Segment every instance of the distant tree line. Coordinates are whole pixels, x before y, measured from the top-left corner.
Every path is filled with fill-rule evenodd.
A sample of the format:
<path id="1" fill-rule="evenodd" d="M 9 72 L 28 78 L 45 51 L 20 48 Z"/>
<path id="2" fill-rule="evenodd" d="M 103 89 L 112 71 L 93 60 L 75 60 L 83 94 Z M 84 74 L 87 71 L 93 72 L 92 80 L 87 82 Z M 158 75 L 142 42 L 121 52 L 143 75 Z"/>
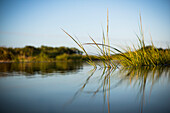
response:
<path id="1" fill-rule="evenodd" d="M 30 46 L 26 46 L 23 48 L 14 48 L 8 47 L 10 48 L 4 47 L 0 47 L 0 60 L 3 61 L 48 61 L 55 60 L 60 56 L 82 56 L 82 53 L 84 53 L 76 48 L 60 47 L 52 47 L 44 46 L 38 47 Z"/>

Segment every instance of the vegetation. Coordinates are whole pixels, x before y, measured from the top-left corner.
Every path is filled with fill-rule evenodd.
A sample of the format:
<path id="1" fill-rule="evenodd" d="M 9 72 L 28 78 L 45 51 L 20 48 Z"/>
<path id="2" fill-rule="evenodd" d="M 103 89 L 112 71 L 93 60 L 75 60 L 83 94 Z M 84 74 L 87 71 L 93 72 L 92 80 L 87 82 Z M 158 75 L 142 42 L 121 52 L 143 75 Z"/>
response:
<path id="1" fill-rule="evenodd" d="M 133 48 L 129 47 L 128 46 L 126 50 L 125 48 L 126 53 L 123 54 L 119 57 L 118 58 L 120 62 L 123 66 L 150 66 L 165 65 L 170 64 L 170 49 L 168 49 L 156 48 L 152 41 L 152 36 L 151 39 L 151 46 L 146 46 L 145 42 L 144 41 L 144 33 L 142 28 L 142 24 L 141 15 L 140 18 L 140 36 L 137 35 L 137 36 L 139 43 L 137 49 L 133 44 Z"/>
<path id="2" fill-rule="evenodd" d="M 37 48 L 32 46 L 27 46 L 23 48 L 12 48 L 0 47 L 0 61 L 15 61 L 19 62 L 32 61 L 48 61 L 65 60 L 81 60 L 83 59 L 82 52 L 75 48 L 59 47 L 52 47 L 42 46 Z"/>
<path id="3" fill-rule="evenodd" d="M 124 52 L 118 48 L 112 47 L 111 47 L 109 43 L 108 32 L 108 10 L 107 13 L 107 30 L 106 37 L 103 31 L 103 42 L 101 43 L 96 43 L 90 35 L 90 39 L 92 40 L 92 43 L 84 43 L 87 45 L 95 45 L 98 49 L 98 53 L 99 59 L 103 62 L 104 66 L 104 67 L 111 68 L 117 68 L 117 64 L 114 61 L 115 59 L 118 60 L 121 65 L 125 67 L 128 66 L 132 66 L 134 67 L 139 66 L 137 67 L 146 66 L 150 66 L 165 65 L 169 65 L 170 63 L 170 49 L 164 49 L 166 50 L 156 48 L 153 43 L 152 40 L 152 36 L 151 39 L 151 46 L 146 46 L 145 42 L 144 41 L 144 33 L 142 28 L 142 24 L 141 15 L 140 18 L 140 35 L 137 35 L 137 36 L 139 43 L 137 47 L 136 48 L 133 44 L 133 48 L 131 47 L 130 46 L 122 50 L 126 51 Z M 73 41 L 77 43 L 80 48 L 85 52 L 88 59 L 88 63 L 92 65 L 96 68 L 96 64 L 93 62 L 91 58 L 87 53 L 83 46 L 83 44 L 78 41 L 68 33 L 64 30 L 62 29 Z M 117 51 L 118 53 L 116 56 Z M 113 55 L 114 53 L 115 55 Z"/>
<path id="4" fill-rule="evenodd" d="M 139 66 L 150 66 L 165 65 L 169 65 L 170 63 L 170 49 L 166 49 L 156 48 L 152 41 L 152 36 L 151 39 L 151 44 L 150 46 L 146 46 L 144 39 L 144 33 L 142 28 L 142 24 L 141 15 L 140 18 L 140 35 L 136 35 L 138 39 L 138 43 L 139 42 L 137 46 L 133 45 L 132 47 L 123 48 L 123 51 L 117 48 L 110 46 L 108 34 L 109 30 L 108 29 L 109 26 L 108 21 L 108 11 L 107 14 L 107 30 L 106 37 L 104 31 L 103 32 L 103 39 L 102 43 L 98 43 L 90 36 L 91 41 L 92 39 L 92 43 L 86 43 L 82 44 L 79 40 L 77 40 L 64 30 L 62 29 L 82 50 L 82 51 L 79 50 L 75 48 L 59 47 L 52 47 L 42 46 L 37 48 L 32 46 L 27 46 L 23 48 L 12 48 L 0 47 L 0 62 L 3 61 L 28 62 L 26 61 L 70 61 L 81 60 L 85 60 L 96 68 L 96 64 L 97 65 L 94 61 L 95 60 L 101 60 L 103 63 L 104 67 L 112 68 L 116 69 L 118 64 L 114 62 L 117 60 L 123 67 L 131 66 L 135 67 Z M 96 56 L 88 55 L 87 51 L 85 50 L 84 45 L 93 45 L 97 47 L 98 51 L 98 55 Z M 85 56 L 81 54 L 84 52 Z"/>
<path id="5" fill-rule="evenodd" d="M 134 46 L 133 50 L 130 49 L 132 48 L 129 48 L 125 51 L 127 52 L 123 54 L 124 56 L 120 55 L 122 56 L 117 57 L 117 58 L 123 66 L 135 66 L 133 67 L 140 66 L 150 66 L 165 65 L 169 65 L 170 63 L 170 49 L 155 48 L 155 46 L 145 46 L 143 47 L 142 48 L 137 50 Z M 125 56 L 127 57 L 124 57 Z"/>

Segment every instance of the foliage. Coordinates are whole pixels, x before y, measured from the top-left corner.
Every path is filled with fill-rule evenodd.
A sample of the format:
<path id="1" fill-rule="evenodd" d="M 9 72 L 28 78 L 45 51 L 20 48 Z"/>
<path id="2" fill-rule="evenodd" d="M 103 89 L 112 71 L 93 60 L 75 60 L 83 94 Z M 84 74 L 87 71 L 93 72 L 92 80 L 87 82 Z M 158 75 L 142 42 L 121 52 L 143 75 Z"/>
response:
<path id="1" fill-rule="evenodd" d="M 16 62 L 21 61 L 52 61 L 56 60 L 56 56 L 58 56 L 66 54 L 70 57 L 71 56 L 73 56 L 69 59 L 74 58 L 74 59 L 79 58 L 79 59 L 81 58 L 77 56 L 79 55 L 80 56 L 82 55 L 82 51 L 79 51 L 79 50 L 75 48 L 61 47 L 54 47 L 42 46 L 37 48 L 32 46 L 27 46 L 23 48 L 12 48 L 0 47 L 0 61 L 18 61 Z"/>

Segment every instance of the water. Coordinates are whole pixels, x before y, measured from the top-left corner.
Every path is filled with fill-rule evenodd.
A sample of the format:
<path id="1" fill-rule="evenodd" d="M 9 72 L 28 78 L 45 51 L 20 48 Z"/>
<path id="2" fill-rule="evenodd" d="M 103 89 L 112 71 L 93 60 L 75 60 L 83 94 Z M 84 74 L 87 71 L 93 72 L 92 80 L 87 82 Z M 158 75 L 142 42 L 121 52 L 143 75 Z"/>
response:
<path id="1" fill-rule="evenodd" d="M 61 62 L 56 63 L 0 63 L 0 113 L 110 113 L 170 113 L 170 67 L 158 67 L 154 68 L 150 67 L 145 67 L 138 69 L 127 68 L 115 69 L 117 70 L 106 69 L 98 67 L 96 70 L 91 66 L 85 63 L 77 62 L 71 63 Z"/>

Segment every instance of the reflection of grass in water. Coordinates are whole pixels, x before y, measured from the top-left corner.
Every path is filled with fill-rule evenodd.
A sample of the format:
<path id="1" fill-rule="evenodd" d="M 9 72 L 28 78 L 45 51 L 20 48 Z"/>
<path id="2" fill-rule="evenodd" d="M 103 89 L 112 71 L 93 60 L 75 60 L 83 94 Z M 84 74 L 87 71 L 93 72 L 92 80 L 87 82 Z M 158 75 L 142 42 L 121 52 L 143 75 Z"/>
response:
<path id="1" fill-rule="evenodd" d="M 162 50 L 156 48 L 153 43 L 152 41 L 152 37 L 150 35 L 151 39 L 151 43 L 152 45 L 148 47 L 149 46 L 146 46 L 144 39 L 144 34 L 142 24 L 141 14 L 140 17 L 140 35 L 136 35 L 139 43 L 138 44 L 136 48 L 135 46 L 131 47 L 124 48 L 122 49 L 126 52 L 124 54 L 120 49 L 113 47 L 111 47 L 109 43 L 108 32 L 108 10 L 107 12 L 107 33 L 106 37 L 103 31 L 103 42 L 101 43 L 96 43 L 94 39 L 90 36 L 89 36 L 92 41 L 92 43 L 84 43 L 87 45 L 93 45 L 97 47 L 98 51 L 98 56 L 100 56 L 99 58 L 103 63 L 104 66 L 110 68 L 115 68 L 118 66 L 112 61 L 116 59 L 117 59 L 121 65 L 125 67 L 130 66 L 136 67 L 137 66 L 139 67 L 144 66 L 148 66 L 152 65 L 153 66 L 170 64 L 170 51 L 169 49 L 165 50 L 162 49 Z M 88 63 L 92 65 L 96 68 L 96 64 L 93 62 L 91 58 L 87 53 L 81 42 L 75 37 L 75 38 L 73 37 L 64 30 L 62 29 L 78 46 L 82 49 L 88 58 Z M 116 56 L 118 57 L 114 57 L 110 54 L 115 54 L 117 52 L 120 54 Z"/>
<path id="2" fill-rule="evenodd" d="M 97 92 L 106 91 L 108 90 L 107 85 L 108 81 L 117 80 L 113 82 L 110 85 L 110 89 L 118 87 L 119 85 L 127 81 L 128 81 L 129 85 L 132 84 L 136 85 L 136 84 L 140 86 L 140 92 L 144 85 L 145 86 L 147 82 L 152 84 L 153 85 L 160 80 L 161 77 L 169 77 L 170 73 L 169 67 L 168 66 L 164 66 L 160 67 L 161 66 L 153 67 L 155 66 L 151 67 L 146 66 L 139 68 L 127 68 L 123 67 L 117 70 L 107 68 L 103 68 L 102 70 L 103 72 L 99 78 L 93 77 L 93 76 L 95 73 L 96 69 L 93 69 L 91 73 L 88 77 L 85 82 L 81 88 L 82 89 L 84 89 L 90 81 L 97 81 L 93 79 L 99 79 L 97 80 L 100 85 L 99 84 L 95 91 L 85 91 L 88 93 L 92 93 L 96 94 Z M 165 75 L 167 76 L 162 76 Z M 170 79 L 169 80 L 170 82 Z"/>
<path id="3" fill-rule="evenodd" d="M 110 77 L 111 73 L 115 70 L 112 70 L 115 68 L 104 68 L 103 72 L 99 79 L 99 83 L 100 81 L 102 82 L 99 86 L 95 91 L 84 91 L 84 90 L 87 86 L 91 79 L 95 73 L 96 72 L 96 68 L 95 68 L 91 70 L 90 69 L 90 74 L 86 80 L 85 81 L 85 82 L 81 87 L 75 94 L 72 99 L 67 102 L 64 106 L 65 108 L 66 106 L 66 105 L 70 104 L 83 92 L 89 93 L 93 93 L 93 96 L 95 96 L 100 90 L 102 87 L 102 91 L 104 95 L 104 104 L 106 101 L 105 97 L 107 97 L 107 103 L 108 109 L 108 113 L 110 113 L 110 105 L 109 101 L 110 89 Z"/>
<path id="4" fill-rule="evenodd" d="M 155 83 L 159 82 L 159 80 L 163 80 L 163 83 L 166 79 L 169 83 L 170 79 L 169 80 L 170 75 L 170 71 L 169 69 L 170 67 L 164 66 L 166 67 L 161 66 L 163 67 L 156 66 L 158 67 L 151 66 L 153 67 L 143 66 L 145 67 L 137 68 L 128 68 L 122 67 L 122 68 L 118 70 L 111 68 L 102 68 L 102 72 L 103 71 L 99 77 L 100 78 L 94 78 L 93 76 L 95 75 L 96 69 L 97 68 L 92 69 L 90 74 L 85 81 L 85 82 L 81 87 L 76 93 L 74 96 L 69 102 L 70 103 L 75 100 L 77 96 L 81 96 L 79 95 L 84 92 L 84 93 L 91 94 L 94 96 L 98 93 L 103 93 L 104 104 L 107 100 L 108 110 L 109 113 L 110 111 L 110 105 L 109 100 L 110 94 L 110 90 L 118 87 L 125 83 L 129 83 L 126 85 L 133 85 L 134 87 L 138 87 L 139 91 L 138 95 L 141 99 L 141 111 L 142 113 L 145 96 L 145 88 L 151 83 L 150 94 L 151 97 L 152 88 L 153 88 Z M 92 82 L 94 83 L 94 82 L 98 83 L 97 88 L 96 86 L 94 90 L 87 90 L 88 84 Z M 97 81 L 95 80 L 93 79 L 97 79 Z M 97 71 L 99 71 L 98 69 Z"/>
<path id="5" fill-rule="evenodd" d="M 155 83 L 159 81 L 161 78 L 162 76 L 163 78 L 163 82 L 165 82 L 165 80 L 170 81 L 169 76 L 170 78 L 170 72 L 169 67 L 162 67 L 156 66 L 158 67 L 153 67 L 143 66 L 145 67 L 137 68 L 124 68 L 120 70 L 120 73 L 124 75 L 122 78 L 122 79 L 127 80 L 129 80 L 130 84 L 133 84 L 135 86 L 137 85 L 139 88 L 139 94 L 138 94 L 140 98 L 140 94 L 141 96 L 141 113 L 143 112 L 143 105 L 145 101 L 145 90 L 147 83 L 151 83 L 150 93 L 149 96 L 150 94 L 149 98 L 151 95 L 152 89 Z"/>

